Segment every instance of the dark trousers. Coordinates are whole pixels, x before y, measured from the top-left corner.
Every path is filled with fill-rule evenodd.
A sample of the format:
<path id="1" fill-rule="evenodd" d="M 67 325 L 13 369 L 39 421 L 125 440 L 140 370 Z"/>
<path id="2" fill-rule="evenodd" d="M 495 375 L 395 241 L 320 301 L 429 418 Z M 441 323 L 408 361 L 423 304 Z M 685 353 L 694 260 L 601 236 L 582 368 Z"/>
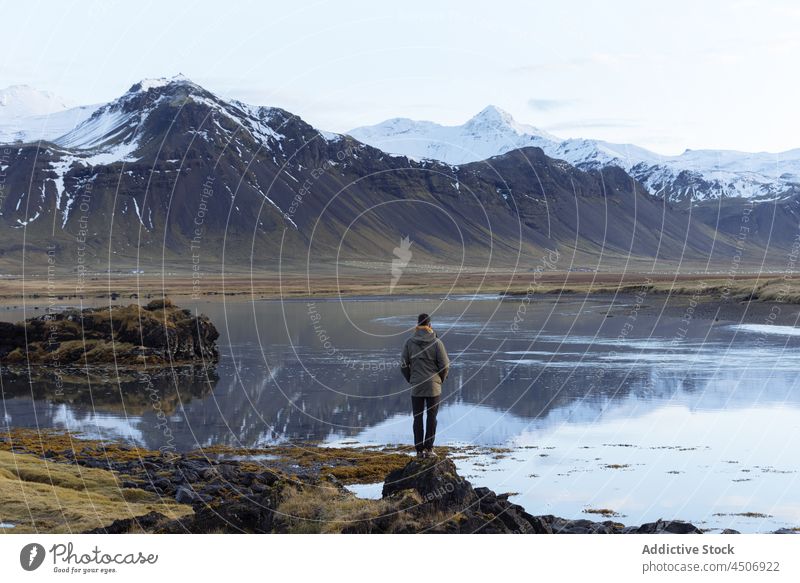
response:
<path id="1" fill-rule="evenodd" d="M 430 397 L 412 397 L 413 423 L 414 442 L 416 450 L 420 453 L 423 449 L 432 450 L 434 442 L 437 424 L 437 416 L 440 400 L 440 396 Z M 427 412 L 424 435 L 423 434 L 423 413 Z"/>

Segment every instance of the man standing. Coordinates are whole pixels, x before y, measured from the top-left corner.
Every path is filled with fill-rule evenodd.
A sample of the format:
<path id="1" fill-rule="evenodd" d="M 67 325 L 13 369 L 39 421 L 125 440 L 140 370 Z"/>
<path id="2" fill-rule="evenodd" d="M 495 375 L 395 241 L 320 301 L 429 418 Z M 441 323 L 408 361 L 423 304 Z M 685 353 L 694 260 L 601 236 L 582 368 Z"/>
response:
<path id="1" fill-rule="evenodd" d="M 418 317 L 418 323 L 414 335 L 406 341 L 402 355 L 401 370 L 407 382 L 411 383 L 414 442 L 418 458 L 434 457 L 433 448 L 437 423 L 436 419 L 441 396 L 441 386 L 449 373 L 449 359 L 443 343 L 432 329 L 430 315 L 422 313 Z M 425 431 L 423 435 L 423 413 L 426 413 Z"/>

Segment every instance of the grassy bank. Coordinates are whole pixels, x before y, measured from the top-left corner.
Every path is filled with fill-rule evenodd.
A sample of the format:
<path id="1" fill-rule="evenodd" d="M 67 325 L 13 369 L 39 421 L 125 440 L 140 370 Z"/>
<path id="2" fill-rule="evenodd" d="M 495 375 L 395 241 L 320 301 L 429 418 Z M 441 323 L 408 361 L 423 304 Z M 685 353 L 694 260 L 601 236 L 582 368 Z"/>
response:
<path id="1" fill-rule="evenodd" d="M 175 519 L 192 513 L 192 508 L 138 488 L 121 488 L 118 475 L 110 471 L 51 461 L 29 454 L 0 451 L 0 523 L 12 524 L 15 528 L 0 528 L 0 532 L 25 533 L 74 533 L 104 526 L 116 520 L 134 517 L 156 512 Z"/>
<path id="2" fill-rule="evenodd" d="M 9 306 L 22 305 L 43 306 L 49 303 L 76 305 L 106 305 L 117 302 L 121 304 L 136 300 L 145 303 L 151 299 L 168 295 L 180 304 L 195 299 L 212 300 L 223 297 L 228 301 L 247 301 L 265 299 L 318 298 L 389 295 L 389 277 L 377 277 L 375 273 L 329 275 L 312 273 L 310 280 L 303 274 L 256 273 L 252 275 L 207 275 L 199 282 L 183 275 L 156 276 L 146 275 L 103 275 L 86 281 L 79 295 L 75 290 L 75 280 L 71 277 L 58 278 L 49 282 L 40 278 L 24 278 L 7 277 L 0 280 L 0 303 Z M 688 274 L 634 272 L 550 272 L 538 273 L 528 270 L 493 270 L 489 271 L 439 272 L 406 272 L 392 291 L 392 295 L 501 294 L 521 295 L 531 290 L 536 294 L 597 294 L 634 293 L 645 286 L 653 293 L 677 295 L 694 295 L 698 293 L 709 298 L 749 298 L 758 300 L 800 303 L 800 278 L 787 277 L 774 273 L 741 273 L 733 278 L 724 273 Z"/>

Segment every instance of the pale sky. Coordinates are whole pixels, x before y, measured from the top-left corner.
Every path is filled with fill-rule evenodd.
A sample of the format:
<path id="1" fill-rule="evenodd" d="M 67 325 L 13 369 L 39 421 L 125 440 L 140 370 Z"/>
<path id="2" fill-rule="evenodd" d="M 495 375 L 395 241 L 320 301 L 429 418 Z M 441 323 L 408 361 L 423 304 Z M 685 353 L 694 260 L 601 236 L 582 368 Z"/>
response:
<path id="1" fill-rule="evenodd" d="M 800 2 L 740 1 L 476 2 L 454 1 L 353 2 L 343 1 L 224 2 L 68 1 L 25 2 L 0 0 L 0 87 L 25 83 L 83 104 L 113 100 L 141 78 L 172 76 L 180 72 L 215 93 L 256 104 L 283 107 L 322 129 L 339 132 L 393 117 L 408 117 L 459 125 L 490 103 L 509 111 L 518 121 L 540 127 L 562 137 L 587 137 L 634 143 L 668 155 L 688 149 L 717 148 L 773 152 L 800 147 L 800 117 L 797 113 L 800 53 Z"/>

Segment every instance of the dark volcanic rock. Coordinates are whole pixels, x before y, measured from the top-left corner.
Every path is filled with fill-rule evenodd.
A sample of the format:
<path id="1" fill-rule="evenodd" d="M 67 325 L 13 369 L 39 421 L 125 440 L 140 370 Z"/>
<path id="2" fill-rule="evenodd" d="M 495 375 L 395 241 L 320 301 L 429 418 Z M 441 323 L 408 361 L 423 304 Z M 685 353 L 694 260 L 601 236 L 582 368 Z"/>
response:
<path id="1" fill-rule="evenodd" d="M 187 532 L 200 534 L 211 533 L 259 533 L 282 532 L 279 517 L 275 512 L 282 499 L 282 493 L 286 483 L 279 480 L 266 478 L 262 486 L 262 493 L 257 496 L 238 496 L 232 499 L 216 499 L 212 502 L 205 501 L 201 504 L 194 503 L 194 515 L 158 525 L 153 531 L 159 533 L 178 533 Z M 212 500 L 211 496 L 201 495 L 203 499 Z M 271 482 L 271 486 L 265 485 Z"/>
<path id="2" fill-rule="evenodd" d="M 141 530 L 147 532 L 152 531 L 158 524 L 170 521 L 166 516 L 154 511 L 145 515 L 123 519 L 119 519 L 106 526 L 86 531 L 82 534 L 124 534 L 134 532 Z"/>
<path id="3" fill-rule="evenodd" d="M 410 489 L 416 490 L 422 498 L 423 502 L 440 509 L 447 510 L 458 510 L 475 505 L 478 498 L 469 482 L 458 474 L 455 465 L 451 460 L 444 458 L 411 461 L 404 468 L 392 472 L 386 477 L 382 492 L 382 497 L 388 497 L 403 490 Z"/>
<path id="4" fill-rule="evenodd" d="M 676 520 L 667 521 L 660 520 L 650 523 L 645 523 L 638 527 L 629 527 L 625 529 L 625 533 L 640 534 L 660 534 L 664 533 L 679 534 L 702 534 L 702 531 L 690 523 L 684 521 Z"/>
<path id="5" fill-rule="evenodd" d="M 624 525 L 611 521 L 596 522 L 586 519 L 580 519 L 570 520 L 550 515 L 538 517 L 549 525 L 553 534 L 615 534 L 624 532 Z"/>
<path id="6" fill-rule="evenodd" d="M 209 502 L 212 498 L 210 496 L 198 493 L 192 488 L 188 486 L 179 486 L 176 491 L 175 498 L 178 503 L 189 504 L 193 504 Z"/>
<path id="7" fill-rule="evenodd" d="M 169 299 L 152 301 L 143 307 L 136 304 L 104 308 L 72 309 L 47 314 L 14 324 L 0 323 L 0 358 L 3 364 L 17 364 L 28 363 L 66 367 L 78 367 L 95 364 L 112 364 L 123 366 L 146 364 L 150 366 L 184 364 L 200 362 L 210 364 L 218 359 L 217 339 L 220 333 L 205 315 L 194 316 L 191 311 L 174 306 Z"/>
<path id="8" fill-rule="evenodd" d="M 483 487 L 479 487 L 474 489 L 479 498 L 481 512 L 485 518 L 494 517 L 486 522 L 478 531 L 483 533 L 502 532 L 508 532 L 522 534 L 553 534 L 552 527 L 542 517 L 530 515 L 523 507 L 508 501 L 506 497 L 497 495 L 490 489 Z"/>
<path id="9" fill-rule="evenodd" d="M 205 522 L 212 524 L 224 524 L 226 528 L 244 532 L 259 533 L 268 533 L 272 531 L 274 520 L 274 509 L 268 496 L 257 501 L 247 500 L 239 500 L 219 505 L 212 509 L 208 508 L 201 511 L 196 517 L 195 524 L 200 526 Z"/>
<path id="10" fill-rule="evenodd" d="M 383 490 L 383 498 L 397 502 L 402 509 L 414 517 L 416 524 L 431 523 L 424 532 L 442 533 L 551 533 L 553 529 L 540 517 L 532 516 L 520 506 L 509 502 L 505 496 L 499 496 L 487 488 L 473 488 L 469 481 L 458 475 L 454 462 L 445 458 L 412 461 L 403 468 L 390 473 L 386 478 Z M 370 532 L 380 531 L 380 524 L 373 523 Z M 406 492 L 413 492 L 411 497 Z"/>

